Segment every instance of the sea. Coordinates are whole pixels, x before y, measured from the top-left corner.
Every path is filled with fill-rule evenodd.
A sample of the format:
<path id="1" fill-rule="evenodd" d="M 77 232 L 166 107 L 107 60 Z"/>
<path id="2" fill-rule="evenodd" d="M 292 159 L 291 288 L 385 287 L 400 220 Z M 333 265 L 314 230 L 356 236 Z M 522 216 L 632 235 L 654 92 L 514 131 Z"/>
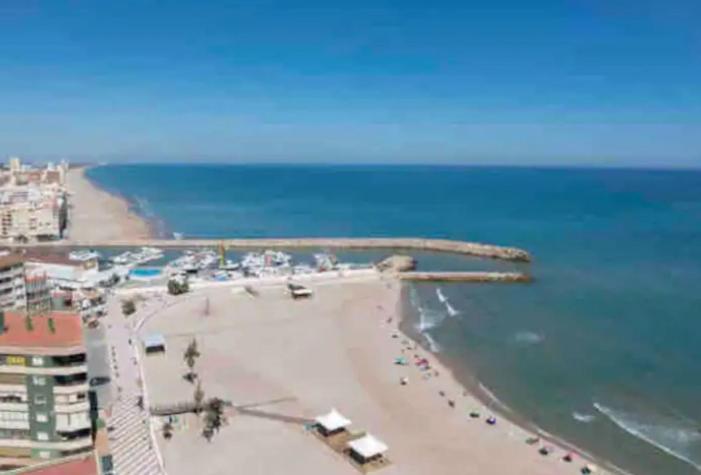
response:
<path id="1" fill-rule="evenodd" d="M 128 200 L 135 211 L 150 219 L 162 236 L 208 237 L 395 236 L 447 238 L 516 246 L 532 252 L 531 264 L 517 264 L 432 253 L 417 253 L 420 269 L 519 269 L 535 276 L 533 284 L 417 284 L 405 288 L 405 327 L 450 365 L 458 379 L 490 396 L 495 411 L 505 411 L 635 474 L 698 475 L 701 471 L 701 171 L 430 166 L 276 165 L 158 165 L 108 165 L 89 169 L 87 175 L 95 184 Z M 382 253 L 343 253 L 342 259 L 378 259 Z"/>

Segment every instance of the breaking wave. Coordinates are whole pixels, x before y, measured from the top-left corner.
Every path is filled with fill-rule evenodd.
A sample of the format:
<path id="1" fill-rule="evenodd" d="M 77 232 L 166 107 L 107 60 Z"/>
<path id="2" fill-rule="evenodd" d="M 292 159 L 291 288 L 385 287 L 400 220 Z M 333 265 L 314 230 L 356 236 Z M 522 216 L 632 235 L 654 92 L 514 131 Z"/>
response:
<path id="1" fill-rule="evenodd" d="M 447 314 L 452 317 L 458 315 L 459 313 L 450 303 L 447 298 L 443 293 L 441 288 L 436 288 L 436 294 L 439 301 L 445 306 Z"/>
<path id="2" fill-rule="evenodd" d="M 445 303 L 447 300 L 447 299 L 440 288 L 436 288 L 436 294 L 438 299 L 441 303 Z"/>
<path id="3" fill-rule="evenodd" d="M 428 331 L 439 326 L 447 318 L 448 314 L 444 312 L 439 311 L 422 306 L 415 288 L 411 288 L 409 295 L 409 300 L 412 306 L 416 311 L 418 315 L 418 320 L 415 325 L 416 332 L 417 330 L 425 340 L 430 350 L 435 353 L 442 351 L 440 346 Z"/>
<path id="4" fill-rule="evenodd" d="M 588 423 L 593 422 L 596 418 L 596 416 L 592 414 L 582 413 L 576 411 L 572 413 L 572 416 L 576 421 L 584 423 Z"/>
<path id="5" fill-rule="evenodd" d="M 535 332 L 529 331 L 521 331 L 516 333 L 513 337 L 513 341 L 516 343 L 526 345 L 534 345 L 542 343 L 545 339 L 544 335 Z"/>
<path id="6" fill-rule="evenodd" d="M 642 415 L 613 409 L 598 403 L 594 403 L 594 407 L 620 428 L 632 435 L 689 464 L 701 471 L 701 431 L 697 424 L 675 418 L 652 415 Z"/>

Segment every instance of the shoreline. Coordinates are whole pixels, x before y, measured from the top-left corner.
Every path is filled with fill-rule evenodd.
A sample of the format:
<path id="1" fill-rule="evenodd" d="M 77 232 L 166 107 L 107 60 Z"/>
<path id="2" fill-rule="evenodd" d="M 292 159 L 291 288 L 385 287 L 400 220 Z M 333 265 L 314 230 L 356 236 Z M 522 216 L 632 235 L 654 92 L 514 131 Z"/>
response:
<path id="1" fill-rule="evenodd" d="M 405 303 L 402 293 L 399 303 L 397 330 L 403 337 L 420 346 L 437 360 L 442 373 L 447 373 L 450 378 L 484 406 L 484 409 L 493 412 L 526 432 L 534 432 L 545 441 L 565 451 L 571 450 L 579 455 L 578 460 L 585 459 L 597 464 L 599 468 L 618 474 L 629 474 L 621 469 L 580 449 L 564 440 L 546 432 L 508 408 L 494 408 L 495 402 L 501 405 L 498 399 L 484 390 L 478 379 L 474 378 L 475 384 L 466 383 L 456 376 L 456 372 L 440 353 L 435 353 L 425 346 L 425 342 L 420 333 L 413 336 L 411 331 L 405 331 L 405 327 L 411 329 L 410 316 L 407 309 L 403 308 Z M 86 176 L 85 171 L 90 167 L 80 169 L 81 178 L 92 186 L 95 192 L 105 194 L 114 200 L 121 203 L 123 215 L 115 214 L 117 220 L 138 220 L 148 228 L 148 236 L 144 239 L 152 239 L 157 236 L 157 227 L 154 220 L 150 220 L 134 210 L 134 203 L 127 198 L 101 188 Z M 83 245 L 71 235 L 69 242 L 73 245 Z M 415 247 L 406 247 L 410 250 L 422 248 L 426 246 L 418 243 Z M 451 253 L 456 251 L 448 246 L 441 251 Z M 127 232 L 134 233 L 140 232 L 132 228 Z M 168 244 L 154 244 L 168 247 Z M 131 235 L 125 239 L 135 239 Z M 191 245 L 187 241 L 181 245 Z M 442 240 L 422 240 L 425 241 L 444 241 Z M 537 450 L 537 446 L 533 446 L 532 450 Z M 210 240 L 217 243 L 221 240 Z M 294 239 L 284 241 L 299 241 Z M 265 243 L 263 247 L 269 246 Z M 379 242 L 384 240 L 374 240 Z"/>
<path id="2" fill-rule="evenodd" d="M 104 189 L 95 184 L 85 173 L 91 166 L 70 169 L 67 175 L 67 187 L 69 191 L 69 205 L 70 209 L 67 230 L 68 238 L 51 244 L 80 245 L 81 241 L 92 240 L 104 240 L 125 238 L 138 239 L 149 239 L 155 237 L 155 230 L 153 224 L 134 211 L 129 201 L 125 198 Z"/>
<path id="3" fill-rule="evenodd" d="M 290 305 L 279 284 L 259 286 L 260 294 L 254 299 L 244 293 L 221 289 L 200 290 L 177 305 L 165 305 L 174 299 L 153 297 L 142 306 L 146 321 L 136 319 L 140 337 L 156 332 L 163 334 L 172 357 L 143 358 L 147 398 L 156 406 L 175 404 L 189 397 L 189 387 L 180 376 L 181 350 L 195 336 L 203 354 L 198 373 L 208 393 L 232 398 L 235 407 L 261 406 L 257 414 L 277 414 L 291 420 L 306 420 L 335 406 L 358 424 L 357 429 L 371 431 L 390 445 L 390 465 L 378 473 L 396 474 L 451 473 L 513 473 L 547 475 L 574 473 L 593 460 L 580 450 L 571 464 L 561 460 L 567 451 L 558 443 L 542 442 L 558 447 L 547 458 L 537 452 L 541 445 L 528 445 L 525 441 L 532 433 L 496 411 L 499 421 L 494 427 L 484 423 L 490 412 L 472 389 L 460 382 L 447 364 L 400 328 L 409 318 L 404 312 L 403 285 L 395 278 L 379 274 L 365 283 L 336 279 L 314 284 L 315 298 Z M 238 415 L 210 444 L 187 427 L 198 425 L 192 417 L 168 442 L 158 435 L 158 417 L 154 418 L 156 438 L 166 466 L 178 475 L 207 460 L 203 475 L 214 474 L 223 462 L 246 468 L 248 463 L 276 465 L 266 473 L 280 473 L 280 464 L 290 464 L 290 457 L 281 456 L 261 461 L 249 454 L 268 451 L 295 456 L 295 463 L 283 468 L 292 475 L 308 473 L 311 465 L 320 473 L 349 474 L 355 471 L 301 428 L 243 414 Z M 415 365 L 415 358 L 427 358 L 431 367 L 427 372 Z M 212 313 L 206 318 L 200 318 L 204 299 Z M 403 367 L 392 361 L 401 356 L 409 361 Z M 470 410 L 480 410 L 480 419 L 467 417 Z M 226 456 L 217 455 L 226 446 Z M 318 341 L 319 332 L 328 337 Z M 601 474 L 610 472 L 601 465 Z M 311 358 L 322 353 L 326 358 Z M 398 383 L 406 377 L 407 385 Z"/>
<path id="4" fill-rule="evenodd" d="M 543 446 L 550 444 L 562 453 L 554 456 L 561 458 L 566 453 L 571 452 L 576 455 L 574 464 L 583 461 L 594 464 L 602 471 L 611 475 L 635 475 L 602 458 L 589 452 L 566 440 L 544 430 L 526 417 L 520 414 L 505 404 L 486 386 L 479 379 L 467 363 L 459 372 L 451 363 L 446 356 L 431 349 L 425 337 L 412 325 L 413 311 L 407 293 L 409 289 L 410 283 L 400 281 L 401 289 L 398 305 L 399 321 L 396 328 L 402 336 L 420 347 L 437 361 L 436 365 L 448 374 L 449 379 L 460 387 L 464 389 L 463 396 L 468 395 L 476 400 L 484 411 L 500 417 L 529 435 L 540 437 L 542 441 L 532 447 L 534 451 Z M 458 376 L 461 371 L 467 374 L 467 378 Z"/>

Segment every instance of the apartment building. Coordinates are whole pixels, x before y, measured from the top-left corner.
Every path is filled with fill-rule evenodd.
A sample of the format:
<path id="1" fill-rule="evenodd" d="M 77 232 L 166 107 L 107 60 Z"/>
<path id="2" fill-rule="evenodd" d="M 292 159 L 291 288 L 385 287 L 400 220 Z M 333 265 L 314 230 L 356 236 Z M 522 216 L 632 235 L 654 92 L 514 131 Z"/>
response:
<path id="1" fill-rule="evenodd" d="M 52 312 L 41 315 L 28 316 L 20 312 L 6 311 L 0 313 L 0 464 L 29 464 L 90 451 L 93 446 L 91 413 L 88 392 L 86 353 L 80 315 L 68 312 Z"/>
<path id="2" fill-rule="evenodd" d="M 25 273 L 24 260 L 21 255 L 13 253 L 5 252 L 0 255 L 0 309 L 25 309 L 27 305 L 27 300 L 25 280 Z"/>
<path id="3" fill-rule="evenodd" d="M 67 194 L 65 188 L 65 179 L 68 168 L 67 163 L 63 162 L 57 167 L 50 163 L 44 170 L 21 164 L 19 158 L 10 158 L 8 171 L 0 172 L 0 239 L 16 242 L 61 239 L 67 224 L 68 211 Z"/>

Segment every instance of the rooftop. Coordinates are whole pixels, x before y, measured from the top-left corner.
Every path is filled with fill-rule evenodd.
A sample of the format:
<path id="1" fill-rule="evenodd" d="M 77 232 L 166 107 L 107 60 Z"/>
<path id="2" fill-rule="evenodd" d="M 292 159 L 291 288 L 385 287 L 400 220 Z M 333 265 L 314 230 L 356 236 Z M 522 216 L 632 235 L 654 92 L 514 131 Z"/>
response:
<path id="1" fill-rule="evenodd" d="M 332 409 L 330 412 L 324 415 L 316 417 L 315 421 L 326 429 L 326 430 L 333 431 L 349 426 L 352 422 L 346 418 L 335 409 Z"/>
<path id="2" fill-rule="evenodd" d="M 92 453 L 81 458 L 67 461 L 60 461 L 38 467 L 29 468 L 25 471 L 19 472 L 23 475 L 98 475 L 97 465 Z"/>
<path id="3" fill-rule="evenodd" d="M 4 315 L 4 331 L 0 336 L 0 347 L 29 348 L 66 348 L 84 345 L 81 319 L 78 314 L 71 312 L 59 312 L 55 311 L 31 317 L 32 327 L 28 328 L 26 316 L 18 312 L 6 311 Z M 51 316 L 53 321 L 53 332 L 48 322 Z"/>
<path id="4" fill-rule="evenodd" d="M 23 256 L 20 254 L 12 252 L 4 252 L 0 254 L 0 268 L 5 268 L 13 266 L 22 263 L 24 260 Z"/>
<path id="5" fill-rule="evenodd" d="M 372 435 L 368 434 L 358 439 L 352 440 L 348 444 L 351 449 L 365 458 L 370 458 L 383 453 L 387 451 L 388 449 L 387 445 Z"/>

